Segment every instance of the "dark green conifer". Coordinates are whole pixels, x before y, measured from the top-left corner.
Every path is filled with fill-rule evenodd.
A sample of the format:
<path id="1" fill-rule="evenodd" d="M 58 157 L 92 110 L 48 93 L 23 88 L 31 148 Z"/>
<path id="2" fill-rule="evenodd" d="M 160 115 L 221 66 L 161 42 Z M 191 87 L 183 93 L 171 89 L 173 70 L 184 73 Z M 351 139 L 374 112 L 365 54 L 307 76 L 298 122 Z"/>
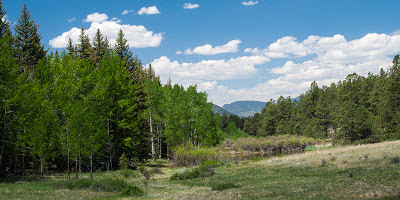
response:
<path id="1" fill-rule="evenodd" d="M 82 27 L 81 29 L 81 33 L 78 39 L 79 44 L 78 45 L 77 52 L 79 53 L 79 57 L 83 59 L 89 59 L 92 57 L 93 53 L 93 48 L 90 42 L 88 35 L 85 34 L 85 31 Z"/>
<path id="2" fill-rule="evenodd" d="M 6 15 L 6 11 L 3 7 L 2 1 L 0 0 L 0 39 L 2 38 L 6 35 L 11 36 L 10 25 L 8 21 L 7 21 L 5 17 Z"/>
<path id="3" fill-rule="evenodd" d="M 124 37 L 124 33 L 123 33 L 122 29 L 120 29 L 114 48 L 115 53 L 120 57 L 124 59 L 125 63 L 125 65 L 128 70 L 132 74 L 134 69 L 133 69 L 135 65 L 134 61 L 133 54 L 129 49 L 129 45 L 127 41 Z"/>
<path id="4" fill-rule="evenodd" d="M 41 40 L 42 36 L 37 31 L 38 26 L 34 23 L 33 19 L 31 19 L 29 11 L 25 3 L 21 13 L 21 14 L 15 27 L 15 37 L 14 41 L 16 57 L 21 67 L 23 72 L 28 71 L 30 72 L 30 77 L 33 77 L 34 69 L 39 60 L 45 57 L 47 52 L 41 44 Z"/>

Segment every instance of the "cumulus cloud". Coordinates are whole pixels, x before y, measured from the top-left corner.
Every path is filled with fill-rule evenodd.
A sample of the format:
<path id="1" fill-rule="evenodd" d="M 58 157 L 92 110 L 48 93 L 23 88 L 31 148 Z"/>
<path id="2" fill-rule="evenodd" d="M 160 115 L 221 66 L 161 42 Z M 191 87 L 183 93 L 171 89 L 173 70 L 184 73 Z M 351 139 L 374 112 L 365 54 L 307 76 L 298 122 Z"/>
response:
<path id="1" fill-rule="evenodd" d="M 203 61 L 196 63 L 183 63 L 169 61 L 168 67 L 174 64 L 175 68 L 167 67 L 156 70 L 166 72 L 161 77 L 170 77 L 178 83 L 184 85 L 197 84 L 199 90 L 207 92 L 209 100 L 218 105 L 229 103 L 240 100 L 252 100 L 267 101 L 272 98 L 277 99 L 280 95 L 295 97 L 308 90 L 312 82 L 316 81 L 319 86 L 335 83 L 346 78 L 348 74 L 355 73 L 366 76 L 369 72 L 378 73 L 381 68 L 386 69 L 392 65 L 393 56 L 400 51 L 400 34 L 384 34 L 370 33 L 360 38 L 349 41 L 342 35 L 338 34 L 330 37 L 312 35 L 302 41 L 290 36 L 283 37 L 268 45 L 266 49 L 256 48 L 245 48 L 244 53 L 252 53 L 253 56 L 233 58 L 234 62 L 227 62 L 230 60 L 214 61 Z M 261 71 L 267 71 L 274 78 L 265 80 L 250 88 L 233 89 L 227 85 L 222 84 L 221 80 L 254 79 L 260 76 Z M 277 58 L 287 60 L 283 65 L 267 69 L 262 68 L 264 63 Z M 301 62 L 296 62 L 297 58 L 303 58 Z M 210 73 L 201 73 L 201 69 Z M 236 68 L 236 66 L 246 66 L 250 67 L 242 67 Z M 176 69 L 180 73 L 173 73 Z M 255 65 L 259 65 L 256 70 Z M 213 71 L 214 67 L 218 69 Z"/>
<path id="2" fill-rule="evenodd" d="M 245 53 L 252 53 L 256 56 L 261 51 L 263 55 L 269 58 L 287 58 L 288 60 L 283 66 L 270 69 L 270 73 L 280 76 L 278 78 L 270 79 L 251 88 L 236 89 L 232 89 L 227 86 L 215 84 L 204 87 L 198 87 L 206 91 L 210 100 L 219 105 L 239 100 L 252 100 L 267 101 L 271 98 L 276 99 L 281 95 L 295 97 L 308 90 L 312 82 L 316 81 L 320 86 L 335 83 L 346 78 L 348 74 L 355 73 L 366 76 L 369 72 L 378 73 L 381 68 L 387 69 L 391 65 L 392 57 L 400 51 L 400 35 L 391 35 L 371 33 L 361 38 L 350 41 L 347 41 L 343 35 L 335 35 L 331 37 L 311 36 L 299 43 L 295 37 L 284 37 L 269 45 L 267 49 L 261 50 L 257 48 L 249 48 L 245 49 Z M 312 56 L 311 60 L 297 63 L 290 59 L 292 55 L 296 57 Z"/>
<path id="3" fill-rule="evenodd" d="M 122 13 L 122 15 L 125 15 L 129 13 L 133 13 L 135 11 L 133 10 L 124 10 Z"/>
<path id="4" fill-rule="evenodd" d="M 250 1 L 252 0 L 245 2 L 246 1 L 242 2 L 243 5 L 248 6 L 253 6 L 259 3 L 258 2 L 257 0 L 255 1 Z"/>
<path id="5" fill-rule="evenodd" d="M 179 50 L 177 50 L 176 53 L 177 55 L 181 55 L 183 52 Z"/>
<path id="6" fill-rule="evenodd" d="M 195 54 L 206 55 L 214 55 L 219 54 L 232 52 L 236 52 L 238 51 L 238 47 L 241 42 L 241 40 L 232 40 L 227 43 L 227 44 L 220 46 L 213 47 L 212 45 L 208 44 L 201 46 L 196 47 L 192 50 L 190 49 L 186 49 L 184 53 L 187 55 Z"/>
<path id="7" fill-rule="evenodd" d="M 96 12 L 96 13 L 89 14 L 86 19 L 82 20 L 85 22 L 96 22 L 100 23 L 105 21 L 109 18 L 108 17 L 107 15 L 103 13 L 104 14 L 100 14 Z"/>
<path id="8" fill-rule="evenodd" d="M 197 4 L 185 3 L 183 7 L 185 9 L 194 9 L 199 7 L 199 4 Z"/>
<path id="9" fill-rule="evenodd" d="M 130 47 L 137 48 L 154 47 L 158 47 L 163 39 L 162 33 L 154 33 L 148 30 L 142 25 L 138 25 L 120 24 L 120 20 L 114 17 L 112 21 L 92 22 L 91 26 L 84 32 L 92 39 L 97 31 L 98 28 L 104 36 L 107 37 L 109 42 L 114 45 L 120 29 L 122 29 L 124 33 Z M 73 41 L 75 45 L 77 43 L 80 32 L 80 28 L 73 27 L 70 31 L 65 32 L 49 41 L 49 44 L 54 48 L 65 48 L 68 42 L 69 36 Z M 108 16 L 105 17 L 108 18 Z"/>
<path id="10" fill-rule="evenodd" d="M 160 14 L 160 12 L 157 8 L 156 6 L 152 6 L 150 7 L 142 7 L 138 12 L 139 15 L 147 14 L 146 15 Z"/>
<path id="11" fill-rule="evenodd" d="M 181 84 L 187 85 L 200 83 L 204 81 L 221 80 L 244 79 L 252 77 L 256 75 L 257 71 L 254 66 L 259 65 L 265 63 L 270 60 L 264 56 L 246 56 L 242 57 L 232 58 L 228 60 L 220 59 L 222 60 L 205 60 L 195 63 L 180 63 L 177 61 L 172 61 L 165 56 L 159 58 L 152 61 L 151 64 L 154 68 L 156 72 L 160 75 L 162 81 L 165 82 L 170 78 L 174 81 L 176 81 Z"/>

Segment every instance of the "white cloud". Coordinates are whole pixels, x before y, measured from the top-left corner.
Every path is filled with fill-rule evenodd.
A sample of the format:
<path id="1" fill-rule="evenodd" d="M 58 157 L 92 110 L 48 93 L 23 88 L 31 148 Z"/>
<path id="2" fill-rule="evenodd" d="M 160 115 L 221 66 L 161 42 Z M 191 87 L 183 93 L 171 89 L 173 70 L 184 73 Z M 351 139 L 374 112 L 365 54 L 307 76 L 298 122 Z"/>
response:
<path id="1" fill-rule="evenodd" d="M 156 73 L 160 75 L 162 81 L 165 82 L 170 78 L 174 81 L 184 85 L 196 84 L 204 81 L 217 80 L 221 80 L 244 79 L 250 78 L 256 75 L 257 71 L 253 66 L 265 63 L 270 60 L 264 56 L 246 56 L 242 57 L 232 58 L 228 60 L 205 60 L 195 63 L 180 63 L 177 61 L 173 61 L 169 60 L 165 55 L 159 58 L 152 61 L 151 64 L 155 69 Z"/>
<path id="2" fill-rule="evenodd" d="M 121 23 L 121 20 L 115 17 L 114 18 L 113 17 L 111 21 L 113 21 L 117 23 Z"/>
<path id="3" fill-rule="evenodd" d="M 244 54 L 245 53 L 260 54 L 261 52 L 262 51 L 258 48 L 247 48 L 244 50 Z"/>
<path id="4" fill-rule="evenodd" d="M 11 20 L 6 16 L 8 15 L 4 15 L 1 20 L 2 20 L 2 21 L 7 23 L 8 22 L 11 26 L 12 24 Z M 16 22 L 13 23 L 16 24 Z"/>
<path id="5" fill-rule="evenodd" d="M 68 23 L 69 21 L 70 23 L 75 21 L 76 19 L 76 17 L 75 17 L 68 19 Z"/>
<path id="6" fill-rule="evenodd" d="M 184 53 L 187 55 L 195 54 L 206 55 L 214 55 L 219 54 L 232 52 L 236 52 L 238 51 L 238 47 L 241 42 L 241 40 L 232 40 L 227 43 L 227 44 L 220 46 L 213 47 L 212 45 L 208 44 L 201 46 L 196 47 L 192 50 L 190 49 L 186 49 Z"/>
<path id="7" fill-rule="evenodd" d="M 199 7 L 199 4 L 197 4 L 185 3 L 183 7 L 185 9 L 194 9 Z"/>
<path id="8" fill-rule="evenodd" d="M 152 6 L 150 7 L 142 7 L 138 12 L 139 15 L 147 14 L 146 15 L 160 14 L 160 12 L 157 8 L 156 6 Z"/>
<path id="9" fill-rule="evenodd" d="M 115 18 L 114 21 L 92 22 L 91 25 L 85 32 L 91 40 L 93 38 L 98 29 L 100 29 L 101 33 L 108 38 L 108 41 L 113 45 L 114 45 L 120 29 L 122 29 L 124 33 L 130 47 L 137 48 L 154 47 L 158 47 L 163 39 L 162 33 L 154 33 L 148 30 L 142 25 L 137 25 L 121 24 L 119 19 Z M 49 44 L 54 48 L 63 48 L 67 45 L 69 36 L 73 41 L 75 45 L 77 43 L 80 32 L 79 28 L 74 27 L 70 30 L 61 34 L 61 35 L 49 41 Z"/>
<path id="10" fill-rule="evenodd" d="M 181 55 L 183 52 L 179 50 L 177 50 L 176 53 L 177 55 Z"/>
<path id="11" fill-rule="evenodd" d="M 108 17 L 107 15 L 103 13 L 104 14 L 100 14 L 96 12 L 96 13 L 89 14 L 85 20 L 82 21 L 87 22 L 96 22 L 100 23 L 105 21 L 109 18 Z"/>
<path id="12" fill-rule="evenodd" d="M 295 37 L 284 37 L 271 44 L 267 49 L 262 50 L 265 56 L 271 58 L 289 58 L 291 54 L 297 57 L 312 56 L 314 57 L 307 61 L 297 63 L 289 59 L 283 66 L 272 68 L 269 73 L 280 75 L 278 78 L 268 80 L 251 88 L 239 89 L 232 89 L 227 86 L 215 84 L 208 87 L 199 87 L 206 91 L 210 100 L 219 105 L 239 100 L 252 100 L 267 101 L 271 98 L 276 99 L 281 95 L 286 96 L 296 97 L 308 90 L 312 82 L 316 81 L 319 86 L 335 83 L 346 78 L 348 74 L 355 73 L 365 76 L 369 72 L 378 73 L 381 68 L 387 69 L 392 63 L 392 56 L 400 51 L 400 35 L 391 35 L 371 33 L 361 38 L 350 41 L 347 41 L 343 35 L 336 35 L 332 37 L 311 36 L 299 43 Z M 256 54 L 260 52 L 255 48 L 247 48 L 246 52 Z"/>
<path id="13" fill-rule="evenodd" d="M 133 10 L 124 10 L 122 13 L 122 15 L 125 15 L 129 13 L 133 13 L 135 11 Z"/>
<path id="14" fill-rule="evenodd" d="M 243 5 L 248 6 L 253 6 L 259 3 L 258 2 L 257 0 L 255 1 L 249 0 L 251 1 L 245 2 L 246 1 L 242 2 Z"/>

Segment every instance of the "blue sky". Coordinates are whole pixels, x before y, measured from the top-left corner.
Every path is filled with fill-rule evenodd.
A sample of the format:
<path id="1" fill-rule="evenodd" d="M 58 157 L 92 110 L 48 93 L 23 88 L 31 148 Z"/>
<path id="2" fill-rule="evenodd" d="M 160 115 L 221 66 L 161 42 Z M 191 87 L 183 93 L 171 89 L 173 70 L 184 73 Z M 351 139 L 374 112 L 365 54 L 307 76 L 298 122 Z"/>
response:
<path id="1" fill-rule="evenodd" d="M 177 1 L 155 0 L 119 0 L 109 1 L 77 0 L 61 1 L 39 0 L 24 1 L 18 0 L 3 0 L 3 5 L 7 11 L 7 20 L 15 23 L 25 2 L 43 37 L 41 42 L 52 51 L 64 49 L 68 36 L 75 40 L 80 28 L 84 28 L 91 37 L 98 28 L 112 42 L 121 27 L 124 31 L 133 52 L 141 58 L 144 65 L 152 64 L 164 83 L 170 77 L 173 82 L 186 86 L 196 83 L 200 91 L 207 92 L 209 100 L 218 105 L 229 103 L 239 100 L 252 100 L 267 101 L 271 98 L 277 99 L 280 95 L 295 97 L 306 91 L 314 79 L 321 86 L 344 79 L 347 74 L 355 72 L 365 76 L 369 71 L 376 73 L 382 68 L 388 68 L 394 55 L 400 51 L 400 23 L 398 11 L 400 1 L 396 0 L 375 1 L 371 0 L 252 0 L 206 0 Z"/>

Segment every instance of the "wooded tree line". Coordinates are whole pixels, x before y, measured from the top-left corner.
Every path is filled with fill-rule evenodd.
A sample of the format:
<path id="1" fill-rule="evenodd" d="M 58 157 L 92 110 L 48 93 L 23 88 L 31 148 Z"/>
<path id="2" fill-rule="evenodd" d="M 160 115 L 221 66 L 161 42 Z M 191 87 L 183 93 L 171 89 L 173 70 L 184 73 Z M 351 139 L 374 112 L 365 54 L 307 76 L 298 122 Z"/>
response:
<path id="1" fill-rule="evenodd" d="M 292 134 L 301 135 L 324 139 L 332 139 L 334 143 L 346 144 L 353 143 L 362 143 L 375 142 L 393 139 L 400 139 L 400 64 L 399 55 L 396 55 L 393 60 L 393 65 L 386 71 L 382 69 L 379 74 L 375 74 L 369 73 L 366 77 L 358 75 L 355 73 L 348 75 L 345 80 L 333 83 L 329 86 L 319 87 L 316 82 L 313 82 L 309 90 L 300 96 L 299 101 L 293 101 L 290 97 L 286 98 L 281 96 L 278 100 L 270 100 L 260 114 L 257 114 L 251 118 L 247 119 L 244 125 L 244 130 L 251 135 L 263 136 L 270 135 Z"/>
<path id="2" fill-rule="evenodd" d="M 12 33 L 10 23 L 3 20 L 6 12 L 0 0 L 0 72 L 0 117 L 1 121 L 0 132 L 0 177 L 22 175 L 29 171 L 42 173 L 50 168 L 70 173 L 70 169 L 75 169 L 77 179 L 82 171 L 107 170 L 117 169 L 120 157 L 124 154 L 133 165 L 151 158 L 165 156 L 172 147 L 185 143 L 207 146 L 218 144 L 222 137 L 219 128 L 219 118 L 212 113 L 212 104 L 208 103 L 206 94 L 197 92 L 196 86 L 191 86 L 186 89 L 178 85 L 172 85 L 170 80 L 165 86 L 161 84 L 152 67 L 144 68 L 139 58 L 132 53 L 121 29 L 115 44 L 112 48 L 106 37 L 98 30 L 92 41 L 82 28 L 78 42 L 75 46 L 70 38 L 66 52 L 47 53 L 41 42 L 41 36 L 25 4 Z"/>

